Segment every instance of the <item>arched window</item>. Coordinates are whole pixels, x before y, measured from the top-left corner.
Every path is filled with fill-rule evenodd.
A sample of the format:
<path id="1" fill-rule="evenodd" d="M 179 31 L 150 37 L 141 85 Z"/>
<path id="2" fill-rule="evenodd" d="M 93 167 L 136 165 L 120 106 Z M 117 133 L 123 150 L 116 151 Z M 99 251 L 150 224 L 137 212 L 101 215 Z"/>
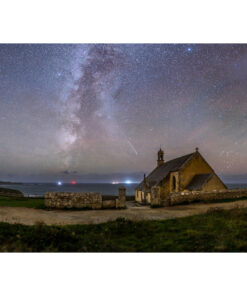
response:
<path id="1" fill-rule="evenodd" d="M 176 178 L 174 175 L 172 178 L 172 191 L 176 191 Z"/>

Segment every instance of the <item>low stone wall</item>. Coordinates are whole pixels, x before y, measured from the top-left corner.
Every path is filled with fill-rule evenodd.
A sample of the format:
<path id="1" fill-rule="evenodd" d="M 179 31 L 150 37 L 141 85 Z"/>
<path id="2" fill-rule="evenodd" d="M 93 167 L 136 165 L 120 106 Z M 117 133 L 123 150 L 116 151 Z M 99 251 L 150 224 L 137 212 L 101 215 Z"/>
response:
<path id="1" fill-rule="evenodd" d="M 116 199 L 111 199 L 113 200 L 103 200 L 102 203 L 102 207 L 103 209 L 116 208 Z"/>
<path id="2" fill-rule="evenodd" d="M 170 206 L 198 201 L 210 201 L 222 199 L 237 199 L 243 197 L 247 197 L 247 188 L 243 188 L 245 189 L 233 189 L 216 191 L 208 192 L 204 192 L 194 191 L 190 192 L 172 193 L 169 195 L 168 199 L 162 201 L 162 205 L 165 206 L 169 205 Z"/>
<path id="3" fill-rule="evenodd" d="M 102 206 L 102 197 L 100 193 L 77 193 L 57 192 L 49 192 L 45 194 L 45 206 L 51 208 L 55 208 L 59 209 L 66 208 L 83 208 L 96 209 L 100 209 Z"/>
<path id="4" fill-rule="evenodd" d="M 103 200 L 101 193 L 86 193 L 82 192 L 78 193 L 58 192 L 47 192 L 45 195 L 45 206 L 49 208 L 62 209 L 66 208 L 67 209 L 77 208 L 80 209 L 107 209 L 114 208 L 121 209 L 126 207 L 126 194 L 125 196 L 126 189 L 123 187 L 119 187 L 119 196 L 114 199 L 107 200 Z"/>

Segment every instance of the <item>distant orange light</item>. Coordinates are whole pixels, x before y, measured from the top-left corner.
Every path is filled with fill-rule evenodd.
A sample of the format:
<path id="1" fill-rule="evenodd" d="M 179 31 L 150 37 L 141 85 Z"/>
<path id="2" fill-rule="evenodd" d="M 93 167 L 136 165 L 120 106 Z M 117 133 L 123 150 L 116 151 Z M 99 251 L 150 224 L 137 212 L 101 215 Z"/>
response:
<path id="1" fill-rule="evenodd" d="M 72 181 L 71 184 L 74 185 L 76 184 L 76 181 Z"/>

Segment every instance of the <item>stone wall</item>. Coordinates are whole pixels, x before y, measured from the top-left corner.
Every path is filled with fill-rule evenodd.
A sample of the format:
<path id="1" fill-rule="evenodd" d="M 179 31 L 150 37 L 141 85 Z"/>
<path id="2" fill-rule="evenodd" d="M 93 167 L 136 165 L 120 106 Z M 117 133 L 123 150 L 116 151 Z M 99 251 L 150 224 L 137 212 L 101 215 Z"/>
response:
<path id="1" fill-rule="evenodd" d="M 100 193 L 83 193 L 85 192 L 78 193 L 56 192 L 49 192 L 45 194 L 45 206 L 51 208 L 55 208 L 59 209 L 66 208 L 81 208 L 100 209 L 102 206 L 102 197 Z"/>
<path id="2" fill-rule="evenodd" d="M 114 208 L 121 209 L 126 207 L 126 197 L 125 193 L 126 189 L 123 187 L 119 187 L 119 195 L 116 199 L 106 200 L 102 200 L 102 195 L 99 193 L 90 193 L 82 192 L 78 193 L 58 192 L 47 192 L 45 195 L 45 206 L 49 208 L 64 209 L 64 208 L 69 209 L 75 208 L 86 209 L 103 209 Z"/>
<path id="3" fill-rule="evenodd" d="M 102 203 L 102 208 L 105 209 L 116 208 L 116 199 L 111 199 L 113 200 L 103 200 Z"/>
<path id="4" fill-rule="evenodd" d="M 160 187 L 156 186 L 153 186 L 151 189 L 151 203 L 150 201 L 151 207 L 159 207 L 161 206 L 160 191 Z"/>
<path id="5" fill-rule="evenodd" d="M 170 206 L 198 201 L 210 201 L 222 199 L 237 199 L 243 197 L 247 197 L 247 188 L 243 188 L 245 189 L 238 189 L 222 190 L 218 191 L 206 192 L 195 191 L 189 192 L 171 193 L 168 198 L 168 200 L 164 200 L 161 202 L 163 206 L 169 205 Z"/>

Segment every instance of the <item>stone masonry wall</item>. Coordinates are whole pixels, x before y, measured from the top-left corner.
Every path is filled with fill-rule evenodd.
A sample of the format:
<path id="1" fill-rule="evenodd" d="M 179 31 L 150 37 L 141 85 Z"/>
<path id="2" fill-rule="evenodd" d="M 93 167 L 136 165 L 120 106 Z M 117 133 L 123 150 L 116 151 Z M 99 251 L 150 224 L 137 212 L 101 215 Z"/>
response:
<path id="1" fill-rule="evenodd" d="M 102 197 L 100 193 L 83 193 L 85 192 L 77 193 L 55 192 L 49 192 L 45 194 L 45 206 L 51 208 L 55 208 L 59 209 L 66 208 L 81 208 L 100 209 L 102 206 Z"/>
<path id="2" fill-rule="evenodd" d="M 151 189 L 151 199 L 150 203 L 151 207 L 157 207 L 161 206 L 160 191 L 160 187 L 156 186 L 153 186 Z"/>
<path id="3" fill-rule="evenodd" d="M 120 209 L 126 207 L 126 201 L 125 188 L 120 186 L 119 191 L 119 195 L 116 199 L 110 200 L 102 200 L 102 195 L 99 193 L 90 193 L 82 192 L 78 193 L 58 192 L 47 192 L 45 195 L 45 206 L 49 208 L 62 209 L 66 208 L 68 209 L 77 208 L 84 209 L 82 208 L 91 209 L 99 209 L 116 208 Z"/>
<path id="4" fill-rule="evenodd" d="M 116 208 L 116 199 L 112 200 L 103 200 L 102 203 L 102 208 L 105 209 Z"/>
<path id="5" fill-rule="evenodd" d="M 203 192 L 195 191 L 189 192 L 171 193 L 168 198 L 168 202 L 169 206 L 171 206 L 185 203 L 189 203 L 197 201 L 211 201 L 221 199 L 237 199 L 243 197 L 247 197 L 247 188 L 243 188 L 245 189 L 236 189 L 224 190 L 208 192 Z M 166 200 L 164 201 L 163 202 L 163 206 L 167 206 L 167 200 Z"/>

